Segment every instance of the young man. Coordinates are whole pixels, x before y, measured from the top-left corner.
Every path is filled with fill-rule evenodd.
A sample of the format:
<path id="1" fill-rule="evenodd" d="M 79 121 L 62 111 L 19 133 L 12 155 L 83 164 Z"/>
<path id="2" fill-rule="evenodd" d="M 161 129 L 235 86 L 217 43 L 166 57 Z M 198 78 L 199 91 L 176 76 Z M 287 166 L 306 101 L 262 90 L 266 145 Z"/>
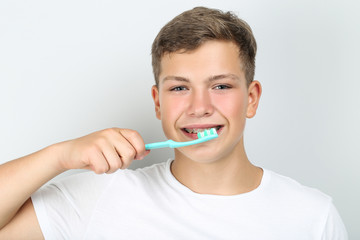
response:
<path id="1" fill-rule="evenodd" d="M 156 84 L 152 89 L 156 115 L 161 121 L 166 136 L 176 141 L 188 141 L 196 138 L 196 132 L 215 127 L 219 135 L 216 139 L 196 145 L 175 149 L 175 159 L 138 170 L 116 170 L 127 168 L 134 159 L 141 159 L 149 154 L 141 137 L 136 131 L 116 128 L 103 130 L 78 139 L 52 145 L 38 152 L 0 166 L 0 187 L 1 191 L 0 216 L 0 239 L 75 239 L 287 239 L 347 239 L 346 230 L 330 198 L 316 190 L 305 187 L 290 179 L 253 165 L 246 156 L 243 140 L 245 121 L 255 115 L 261 94 L 261 84 L 253 80 L 255 65 L 256 43 L 249 26 L 232 14 L 205 8 L 195 8 L 176 17 L 163 28 L 154 41 L 152 51 L 154 72 Z M 42 185 L 55 176 L 69 169 L 89 169 L 93 171 L 76 175 L 38 190 Z M 98 175 L 94 173 L 114 173 Z"/>

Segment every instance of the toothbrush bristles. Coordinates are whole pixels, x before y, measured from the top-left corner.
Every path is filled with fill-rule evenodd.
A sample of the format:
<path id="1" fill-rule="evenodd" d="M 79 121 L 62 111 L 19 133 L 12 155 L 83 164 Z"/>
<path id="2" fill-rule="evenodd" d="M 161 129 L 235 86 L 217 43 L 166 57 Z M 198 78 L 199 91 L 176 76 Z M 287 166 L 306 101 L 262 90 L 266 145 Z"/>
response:
<path id="1" fill-rule="evenodd" d="M 217 134 L 216 129 L 214 128 L 210 128 L 212 129 L 207 129 L 201 132 L 198 132 L 198 138 L 202 138 L 208 136 Z"/>
<path id="2" fill-rule="evenodd" d="M 198 132 L 197 136 L 198 134 L 198 138 L 202 138 L 204 136 L 204 132 Z"/>

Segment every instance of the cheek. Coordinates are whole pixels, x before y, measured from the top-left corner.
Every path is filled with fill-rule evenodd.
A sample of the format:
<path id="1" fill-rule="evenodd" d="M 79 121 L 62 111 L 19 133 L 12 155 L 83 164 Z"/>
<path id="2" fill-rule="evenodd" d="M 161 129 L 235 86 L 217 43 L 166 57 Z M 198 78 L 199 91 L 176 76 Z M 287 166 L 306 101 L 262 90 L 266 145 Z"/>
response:
<path id="1" fill-rule="evenodd" d="M 165 121 L 171 119 L 173 120 L 176 119 L 183 110 L 184 106 L 184 104 L 181 98 L 167 97 L 165 96 L 160 99 L 160 108 L 162 116 L 162 120 Z"/>
<path id="2" fill-rule="evenodd" d="M 186 105 L 186 103 L 183 98 L 169 97 L 163 96 L 160 100 L 161 121 L 162 125 L 165 135 L 169 138 L 171 138 L 171 133 L 174 128 L 176 125 L 177 121 L 180 117 L 185 111 Z"/>
<path id="3" fill-rule="evenodd" d="M 244 96 L 244 94 L 234 93 L 234 94 L 223 96 L 216 96 L 213 98 L 216 109 L 226 117 L 235 118 L 241 117 L 246 115 L 246 108 L 247 104 L 246 100 L 247 100 Z"/>

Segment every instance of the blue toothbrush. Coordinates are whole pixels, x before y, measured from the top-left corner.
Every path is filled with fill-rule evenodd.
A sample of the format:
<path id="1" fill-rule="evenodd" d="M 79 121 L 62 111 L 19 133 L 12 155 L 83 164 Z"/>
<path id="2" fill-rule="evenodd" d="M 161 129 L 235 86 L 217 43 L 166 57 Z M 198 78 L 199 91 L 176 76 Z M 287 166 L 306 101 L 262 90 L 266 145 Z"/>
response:
<path id="1" fill-rule="evenodd" d="M 182 142 L 177 142 L 172 140 L 168 140 L 163 142 L 158 142 L 147 144 L 145 146 L 146 150 L 161 148 L 169 147 L 170 148 L 177 148 L 192 145 L 208 141 L 218 137 L 218 135 L 215 128 L 210 128 L 212 129 L 206 130 L 203 132 L 199 132 L 197 133 L 198 137 L 198 139 L 190 141 Z"/>

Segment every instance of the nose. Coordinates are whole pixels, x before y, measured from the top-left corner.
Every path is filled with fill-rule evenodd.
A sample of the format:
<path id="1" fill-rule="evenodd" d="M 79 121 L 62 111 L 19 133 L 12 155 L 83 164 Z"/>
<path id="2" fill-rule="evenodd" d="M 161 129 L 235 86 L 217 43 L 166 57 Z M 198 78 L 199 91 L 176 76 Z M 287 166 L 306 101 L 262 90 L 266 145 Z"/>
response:
<path id="1" fill-rule="evenodd" d="M 201 117 L 210 116 L 213 114 L 214 110 L 210 93 L 206 90 L 194 90 L 191 94 L 191 99 L 189 103 L 188 112 L 189 115 L 195 117 Z"/>

